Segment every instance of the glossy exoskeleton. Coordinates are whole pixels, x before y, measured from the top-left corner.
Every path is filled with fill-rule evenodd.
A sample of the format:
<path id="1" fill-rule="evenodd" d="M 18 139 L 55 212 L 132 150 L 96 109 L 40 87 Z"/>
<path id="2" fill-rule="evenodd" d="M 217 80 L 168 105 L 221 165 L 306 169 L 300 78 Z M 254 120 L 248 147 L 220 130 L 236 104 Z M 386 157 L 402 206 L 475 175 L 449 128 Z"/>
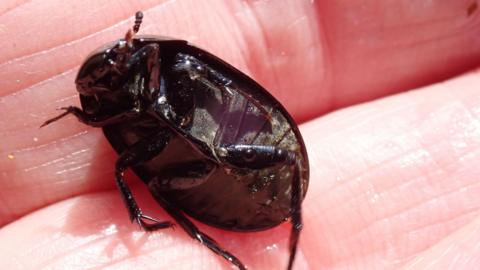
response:
<path id="1" fill-rule="evenodd" d="M 290 218 L 292 225 L 288 270 L 292 267 L 302 223 L 301 218 L 301 203 L 306 193 L 308 182 L 308 164 L 306 150 L 297 126 L 281 104 L 253 80 L 217 57 L 184 41 L 151 36 L 133 36 L 139 29 L 143 15 L 138 11 L 133 29 L 128 31 L 125 38 L 106 45 L 90 54 L 80 69 L 75 82 L 79 93 L 82 109 L 72 106 L 64 108 L 65 112 L 47 121 L 43 125 L 49 124 L 71 113 L 85 124 L 103 129 L 105 135 L 119 156 L 115 166 L 115 180 L 131 218 L 147 231 L 171 227 L 172 223 L 168 221 L 159 221 L 142 213 L 124 179 L 124 171 L 130 167 L 147 186 L 156 200 L 192 238 L 197 240 L 241 269 L 247 269 L 242 262 L 195 226 L 185 215 L 186 214 L 204 223 L 227 230 L 240 231 L 256 231 L 271 228 Z"/>

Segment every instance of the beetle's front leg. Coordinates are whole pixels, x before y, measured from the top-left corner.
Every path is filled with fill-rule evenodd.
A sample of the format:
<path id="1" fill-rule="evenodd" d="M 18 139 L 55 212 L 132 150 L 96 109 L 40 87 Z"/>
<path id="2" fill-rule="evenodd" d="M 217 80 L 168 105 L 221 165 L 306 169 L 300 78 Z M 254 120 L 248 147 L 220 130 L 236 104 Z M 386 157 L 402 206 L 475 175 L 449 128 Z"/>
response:
<path id="1" fill-rule="evenodd" d="M 159 44 L 153 43 L 144 46 L 133 54 L 129 58 L 126 63 L 126 69 L 129 70 L 134 69 L 140 67 L 146 66 L 148 75 L 149 76 L 148 87 L 150 97 L 152 97 L 154 92 L 159 90 L 160 84 L 159 80 L 160 68 L 160 62 L 159 55 L 160 49 Z"/>
<path id="2" fill-rule="evenodd" d="M 133 118 L 138 116 L 139 112 L 136 110 L 132 110 L 123 112 L 116 115 L 102 118 L 95 117 L 86 113 L 80 108 L 73 106 L 64 107 L 59 109 L 66 111 L 63 113 L 44 122 L 40 127 L 43 127 L 61 119 L 62 118 L 70 114 L 74 115 L 79 121 L 87 125 L 95 127 L 104 127 L 102 126 L 118 123 L 124 121 L 124 120 Z"/>
<path id="3" fill-rule="evenodd" d="M 124 203 L 128 210 L 131 221 L 137 222 L 141 228 L 147 231 L 151 231 L 164 228 L 172 227 L 174 223 L 168 222 L 161 222 L 153 218 L 143 214 L 134 197 L 130 189 L 124 179 L 124 173 L 126 169 L 139 163 L 147 161 L 158 155 L 167 145 L 171 135 L 168 130 L 164 130 L 151 137 L 140 141 L 131 146 L 121 154 L 116 163 L 115 170 L 115 178 L 117 186 L 121 193 Z"/>

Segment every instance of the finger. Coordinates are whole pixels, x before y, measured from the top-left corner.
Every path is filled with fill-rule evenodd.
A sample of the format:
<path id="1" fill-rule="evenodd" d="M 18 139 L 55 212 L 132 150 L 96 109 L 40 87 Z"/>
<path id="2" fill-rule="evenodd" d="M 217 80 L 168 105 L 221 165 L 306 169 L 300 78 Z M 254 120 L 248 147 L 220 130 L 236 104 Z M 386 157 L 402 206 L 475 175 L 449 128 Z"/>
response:
<path id="1" fill-rule="evenodd" d="M 479 188 L 477 179 L 478 171 L 479 122 L 478 115 L 480 99 L 475 87 L 480 83 L 478 73 L 472 73 L 452 81 L 341 111 L 301 126 L 309 150 L 312 171 L 309 190 L 304 205 L 304 230 L 301 238 L 298 264 L 314 269 L 368 266 L 369 269 L 394 269 L 404 264 L 477 216 L 480 205 Z M 241 247 L 237 254 L 249 265 L 265 265 L 282 262 L 280 258 L 286 257 L 288 226 L 281 226 L 272 230 L 246 236 L 212 230 L 207 231 L 234 252 L 237 246 Z M 94 221 L 104 221 L 104 226 L 117 225 L 128 219 L 114 194 L 111 201 L 87 201 L 83 214 L 70 213 L 64 223 L 68 226 L 86 228 L 75 223 L 83 220 L 92 227 L 86 229 L 85 236 L 103 231 Z M 168 220 L 168 216 L 155 212 L 155 204 L 143 201 L 147 197 L 140 194 L 141 204 L 148 207 L 148 213 L 161 220 Z M 54 217 L 65 211 L 61 207 L 48 215 L 30 220 L 32 224 L 55 221 Z M 10 243 L 10 238 L 19 235 L 11 231 L 4 231 L 0 238 L 2 243 Z M 186 254 L 190 258 L 205 258 L 212 255 L 208 252 L 200 255 Z M 222 260 L 213 259 L 213 265 L 206 263 L 207 267 L 222 265 Z M 279 253 L 258 256 L 254 251 L 266 251 Z M 190 261 L 182 260 L 178 267 L 190 267 Z M 28 218 L 10 224 L 6 229 L 15 227 Z M 84 257 L 80 247 L 72 256 Z M 178 253 L 164 253 L 170 258 L 178 258 Z M 186 246 L 171 246 L 172 250 L 184 250 Z M 155 258 L 165 259 L 161 253 L 155 253 Z M 200 252 L 206 252 L 203 247 L 197 246 Z M 20 237 L 18 243 L 28 242 Z M 151 250 L 165 250 L 158 246 Z M 35 242 L 52 242 L 35 239 Z M 196 245 L 190 241 L 184 245 Z M 83 209 L 77 205 L 72 209 Z M 59 265 L 67 263 L 62 260 Z"/>
<path id="2" fill-rule="evenodd" d="M 437 269 L 474 269 L 480 265 L 480 255 L 478 251 L 478 244 L 480 241 L 480 236 L 479 232 L 480 226 L 480 218 L 478 215 L 474 220 L 459 229 L 431 248 L 422 253 L 401 269 L 410 270 L 420 269 L 424 270 Z"/>
<path id="3" fill-rule="evenodd" d="M 362 1 L 354 4 L 349 1 L 316 1 L 319 21 L 322 49 L 322 66 L 319 70 L 323 77 L 315 91 L 326 91 L 330 93 L 329 100 L 311 98 L 310 103 L 314 107 L 339 108 L 440 81 L 477 66 L 480 62 L 480 46 L 477 46 L 480 29 L 480 19 L 475 1 L 454 1 L 432 2 L 422 5 L 408 1 Z"/>
<path id="4" fill-rule="evenodd" d="M 0 231 L 0 260 L 4 269 L 89 269 L 93 268 L 104 269 L 137 269 L 140 264 L 142 269 L 230 269 L 232 266 L 222 258 L 216 255 L 196 241 L 192 239 L 179 227 L 148 233 L 139 230 L 137 224 L 131 224 L 118 192 L 107 192 L 80 196 L 51 205 L 10 224 Z M 251 269 L 281 269 L 286 267 L 288 257 L 286 248 L 289 230 L 288 226 L 281 226 L 265 232 L 251 233 L 242 233 L 226 232 L 199 224 L 199 227 L 216 240 L 225 248 L 237 256 Z M 144 186 L 133 190 L 145 213 L 163 221 L 173 221 L 171 217 L 165 214 L 153 201 Z M 302 257 L 298 256 L 297 264 L 302 267 Z"/>
<path id="5" fill-rule="evenodd" d="M 372 269 L 396 268 L 430 247 L 477 216 L 480 204 L 476 179 L 478 159 L 478 108 L 480 101 L 475 86 L 479 84 L 478 74 L 470 74 L 450 82 L 342 111 L 322 119 L 306 124 L 302 129 L 311 154 L 312 174 L 308 195 L 304 205 L 305 229 L 301 239 L 301 248 L 298 263 L 303 264 L 302 254 L 312 269 L 367 265 Z M 120 202 L 112 193 L 111 201 L 84 201 L 86 208 L 77 214 L 67 211 L 61 207 L 49 214 L 28 221 L 37 225 L 42 221 L 55 222 L 52 217 L 66 215 L 64 222 L 67 232 L 85 228 L 84 237 L 105 232 L 97 222 L 108 228 L 113 224 L 117 226 L 128 219 L 124 211 L 118 208 Z M 275 233 L 265 232 L 248 237 L 219 232 L 212 234 L 230 248 L 241 246 L 238 256 L 246 259 L 249 265 L 264 265 L 250 255 L 255 250 L 262 252 L 270 249 L 284 251 L 281 241 L 287 239 L 282 226 Z M 173 251 L 186 247 L 173 245 L 163 238 L 168 236 L 162 232 L 162 241 L 156 241 L 152 249 L 159 252 L 142 258 L 137 251 L 121 263 L 130 263 L 157 258 L 164 260 L 166 256 L 180 262 L 178 267 L 191 267 L 192 260 L 182 260 L 178 252 L 171 254 L 163 244 L 167 242 Z M 90 241 L 79 236 L 81 248 L 74 248 L 68 256 L 54 256 L 47 263 L 64 267 L 68 262 L 86 258 L 82 244 L 95 250 L 95 244 L 106 246 L 103 241 Z M 27 243 L 26 239 L 18 238 L 18 234 L 7 230 L 0 238 L 2 243 L 11 243 L 9 237 L 15 236 L 20 244 Z M 186 254 L 190 258 L 206 258 L 212 255 L 197 244 L 199 254 Z M 225 263 L 216 259 L 208 259 L 205 267 L 216 267 Z M 33 238 L 36 243 L 53 243 L 47 240 Z M 274 254 L 275 260 L 265 259 L 268 264 L 284 256 Z M 15 222 L 6 228 L 14 228 L 22 223 Z M 71 247 L 71 242 L 57 244 Z M 81 220 L 90 226 L 77 225 Z M 78 204 L 71 209 L 83 209 Z M 100 210 L 104 207 L 111 207 L 116 209 Z M 22 225 L 19 230 L 23 230 L 29 225 Z M 185 245 L 196 245 L 186 240 Z M 10 259 L 10 253 L 1 251 Z M 152 203 L 142 203 L 152 208 Z M 27 233 L 24 237 L 31 237 L 32 233 Z M 59 235 L 54 229 L 52 235 Z M 169 217 L 160 215 L 160 219 Z"/>
<path id="6" fill-rule="evenodd" d="M 113 153 L 102 139 L 101 132 L 86 128 L 73 119 L 62 121 L 39 131 L 39 125 L 54 115 L 54 108 L 70 105 L 79 105 L 73 82 L 78 66 L 87 54 L 100 44 L 116 39 L 124 34 L 126 28 L 131 27 L 133 10 L 129 11 L 96 1 L 85 2 L 86 8 L 80 12 L 69 5 L 51 1 L 31 2 L 8 9 L 0 17 L 6 31 L 0 31 L 0 44 L 3 48 L 0 59 L 0 78 L 2 82 L 0 102 L 0 114 L 9 116 L 0 120 L 0 157 L 0 169 L 3 173 L 0 179 L 0 197 L 5 203 L 0 206 L 0 225 L 43 205 L 78 194 L 111 187 L 109 177 L 112 172 L 108 165 L 114 158 Z M 271 6 L 256 2 L 251 5 L 229 4 L 220 1 L 210 5 L 200 5 L 196 2 L 175 1 L 176 5 L 165 3 L 153 5 L 148 2 L 140 2 L 135 8 L 146 10 L 144 33 L 154 32 L 188 39 L 214 52 L 261 81 L 280 98 L 298 119 L 308 118 L 321 112 L 333 104 L 331 97 L 343 96 L 344 90 L 351 87 L 336 87 L 338 81 L 355 81 L 346 78 L 318 75 L 317 70 L 328 70 L 330 65 L 323 58 L 345 53 L 341 40 L 335 43 L 338 48 L 325 51 L 321 45 L 326 41 L 318 37 L 319 30 L 315 27 L 319 18 L 308 2 L 294 1 L 298 6 L 287 9 L 279 3 Z M 434 52 L 455 64 L 453 70 L 463 69 L 472 65 L 477 46 L 465 46 L 465 50 L 456 50 L 470 40 L 471 32 L 451 38 L 443 47 L 442 39 L 424 50 Z M 422 70 L 416 70 L 419 78 L 433 78 L 425 75 L 429 68 L 445 66 L 431 60 Z M 365 89 L 376 89 L 371 97 L 387 93 L 379 90 L 388 83 L 383 83 L 378 87 L 366 86 L 358 91 L 362 97 L 368 96 Z M 336 33 L 349 29 L 349 25 L 342 27 L 331 24 L 324 31 Z M 383 60 L 391 64 L 396 62 L 382 56 L 367 68 L 373 71 Z M 337 5 L 321 5 L 322 12 L 340 13 Z M 441 5 L 430 7 L 447 12 L 457 9 Z M 206 16 L 216 4 L 219 11 L 216 16 Z M 62 12 L 53 16 L 47 9 L 53 6 Z M 224 21 L 225 27 L 213 32 L 219 21 Z M 283 10 L 282 16 L 274 16 L 268 11 Z M 468 20 L 461 29 L 474 29 Z M 365 51 L 351 51 L 348 55 L 363 55 Z M 393 84 L 403 79 L 392 76 L 389 83 Z M 79 27 L 65 29 L 67 21 Z M 367 51 L 381 52 L 378 47 L 369 47 Z M 268 42 L 258 42 L 264 33 Z M 352 62 L 345 58 L 345 63 L 336 63 L 336 67 Z M 397 59 L 419 59 L 400 55 Z M 35 19 L 42 18 L 41 23 L 31 23 Z M 392 66 L 385 66 L 381 71 L 390 70 Z M 312 55 L 303 57 L 306 50 Z M 303 78 L 285 80 L 276 78 Z M 364 78 L 351 76 L 353 68 L 348 78 Z M 372 33 L 365 31 L 366 37 Z M 362 65 L 358 69 L 367 70 Z M 447 73 L 435 72 L 443 76 Z"/>
<path id="7" fill-rule="evenodd" d="M 135 8 L 146 10 L 143 33 L 155 33 L 187 39 L 208 49 L 255 77 L 279 98 L 298 119 L 310 118 L 332 109 L 397 92 L 440 80 L 471 68 L 479 63 L 480 46 L 474 46 L 479 29 L 477 11 L 471 8 L 471 3 L 455 1 L 434 3 L 422 6 L 409 2 L 382 3 L 377 1 L 363 2 L 362 8 L 347 2 L 321 1 L 314 5 L 309 1 L 224 2 L 214 1 L 204 5 L 187 0 L 156 4 L 139 1 Z M 78 66 L 87 54 L 99 45 L 122 36 L 126 28 L 131 26 L 134 8 L 112 9 L 111 5 L 89 0 L 84 5 L 82 12 L 66 3 L 50 0 L 13 7 L 1 15 L 6 31 L 0 32 L 0 45 L 3 49 L 0 59 L 0 78 L 16 78 L 3 81 L 3 95 L 22 89 Z M 63 12 L 54 16 L 44 10 L 52 7 Z M 65 20 L 78 27 L 63 29 Z M 36 18 L 43 18 L 41 23 L 31 23 Z M 216 11 L 213 16 L 211 10 L 213 6 Z M 58 57 L 60 61 L 49 61 Z"/>
<path id="8" fill-rule="evenodd" d="M 309 148 L 311 171 L 310 187 L 304 204 L 305 228 L 301 240 L 301 249 L 312 269 L 343 269 L 347 268 L 396 269 L 472 220 L 480 214 L 480 182 L 478 182 L 480 153 L 480 96 L 478 89 L 480 78 L 477 71 L 453 80 L 366 104 L 342 110 L 304 125 L 302 130 Z"/>
<path id="9" fill-rule="evenodd" d="M 55 116 L 55 108 L 71 105 L 79 105 L 74 83 L 77 69 L 87 54 L 101 44 L 123 36 L 127 28 L 131 27 L 134 9 L 145 10 L 145 22 L 141 32 L 168 35 L 187 39 L 202 45 L 247 71 L 246 64 L 252 57 L 244 57 L 247 44 L 241 40 L 241 26 L 237 29 L 232 11 L 242 10 L 239 6 L 231 7 L 220 1 L 202 5 L 195 1 L 177 1 L 153 4 L 147 1 L 138 3 L 134 8 L 120 5 L 113 9 L 111 4 L 94 1 L 82 2 L 84 9 L 73 8 L 70 4 L 51 0 L 39 2 L 31 1 L 22 5 L 13 5 L 0 16 L 4 31 L 0 31 L 0 44 L 3 48 L 0 57 L 0 80 L 3 84 L 0 88 L 0 115 L 9 115 L 0 119 L 0 158 L 0 170 L 2 174 L 0 181 L 0 211 L 0 225 L 8 222 L 44 205 L 75 195 L 114 186 L 111 179 L 114 154 L 103 138 L 100 130 L 93 130 L 79 124 L 73 117 L 41 129 L 37 128 L 46 120 Z M 219 20 L 225 20 L 225 27 L 218 31 L 213 31 Z M 215 5 L 219 10 L 216 16 L 206 16 Z M 52 6 L 63 11 L 52 16 L 50 10 Z M 41 18 L 41 23 L 31 22 Z M 175 6 L 168 3 L 178 2 Z"/>

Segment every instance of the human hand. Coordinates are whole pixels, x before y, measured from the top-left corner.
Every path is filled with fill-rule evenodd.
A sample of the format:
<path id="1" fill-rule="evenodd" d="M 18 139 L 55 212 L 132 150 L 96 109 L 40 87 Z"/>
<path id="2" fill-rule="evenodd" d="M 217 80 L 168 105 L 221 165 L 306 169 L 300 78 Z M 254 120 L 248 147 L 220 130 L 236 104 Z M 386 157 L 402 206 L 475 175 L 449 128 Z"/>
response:
<path id="1" fill-rule="evenodd" d="M 89 52 L 106 42 L 120 38 L 131 24 L 135 10 L 144 10 L 145 16 L 141 33 L 170 36 L 188 40 L 219 56 L 252 76 L 280 100 L 298 121 L 312 120 L 300 126 L 309 152 L 311 172 L 310 185 L 303 207 L 304 228 L 295 265 L 297 269 L 441 269 L 453 266 L 457 269 L 473 269 L 480 261 L 476 247 L 479 241 L 480 171 L 478 167 L 480 139 L 480 99 L 478 70 L 460 75 L 480 63 L 479 13 L 470 2 L 452 1 L 428 4 L 368 1 L 358 3 L 331 1 L 247 1 L 203 1 L 183 0 L 162 2 L 146 1 L 133 5 L 126 1 L 83 1 L 81 5 L 56 1 L 22 2 L 13 0 L 0 5 L 0 182 L 0 249 L 0 261 L 4 269 L 207 269 L 230 268 L 228 264 L 179 230 L 163 230 L 148 235 L 130 222 L 113 181 L 113 165 L 116 157 L 100 131 L 81 124 L 72 117 L 40 130 L 39 125 L 56 114 L 55 108 L 78 103 L 74 80 L 78 68 Z M 288 258 L 287 243 L 290 225 L 286 223 L 271 230 L 255 233 L 232 233 L 200 225 L 202 229 L 237 256 L 252 269 L 284 269 Z M 136 196 L 145 212 L 161 220 L 172 220 L 151 198 L 146 189 L 133 175 L 128 175 Z M 411 89 L 415 90 L 382 99 L 378 98 Z"/>

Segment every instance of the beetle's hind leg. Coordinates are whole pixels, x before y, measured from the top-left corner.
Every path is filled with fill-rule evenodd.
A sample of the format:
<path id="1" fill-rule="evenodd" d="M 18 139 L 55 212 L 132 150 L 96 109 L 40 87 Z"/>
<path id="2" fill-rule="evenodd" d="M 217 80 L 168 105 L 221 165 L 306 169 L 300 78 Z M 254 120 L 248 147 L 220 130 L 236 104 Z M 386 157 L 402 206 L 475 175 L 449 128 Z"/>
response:
<path id="1" fill-rule="evenodd" d="M 143 214 L 134 197 L 130 189 L 124 179 L 124 173 L 127 168 L 151 159 L 160 153 L 166 146 L 170 138 L 170 132 L 167 130 L 163 130 L 151 137 L 140 141 L 131 146 L 121 154 L 116 163 L 115 172 L 115 178 L 117 186 L 122 196 L 123 201 L 127 208 L 131 221 L 137 222 L 141 228 L 147 231 L 152 231 L 160 229 L 172 227 L 174 224 L 168 221 L 164 222 L 161 222 L 153 218 Z"/>
<path id="2" fill-rule="evenodd" d="M 288 264 L 288 270 L 292 269 L 297 249 L 299 237 L 303 226 L 301 211 L 302 195 L 302 186 L 300 174 L 299 169 L 299 165 L 295 163 L 294 168 L 294 173 L 292 181 L 292 186 L 291 211 L 292 209 L 291 218 L 291 222 L 292 226 L 290 235 L 289 244 L 290 254 Z"/>
<path id="3" fill-rule="evenodd" d="M 215 253 L 221 256 L 228 261 L 237 267 L 241 270 L 247 270 L 246 266 L 236 257 L 231 253 L 224 249 L 213 239 L 198 229 L 179 209 L 172 204 L 162 198 L 158 195 L 157 200 L 161 205 L 178 223 L 187 233 L 191 237 L 207 247 Z"/>

